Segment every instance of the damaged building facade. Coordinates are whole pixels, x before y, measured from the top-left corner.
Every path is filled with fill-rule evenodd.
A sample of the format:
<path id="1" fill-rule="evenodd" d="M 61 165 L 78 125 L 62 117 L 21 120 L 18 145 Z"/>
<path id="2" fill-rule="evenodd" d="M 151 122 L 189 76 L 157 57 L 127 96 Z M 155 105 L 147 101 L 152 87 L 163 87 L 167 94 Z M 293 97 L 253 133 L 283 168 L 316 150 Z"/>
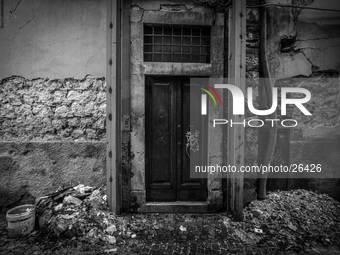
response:
<path id="1" fill-rule="evenodd" d="M 106 90 L 107 46 L 107 1 L 59 1 L 25 0 L 21 1 L 5 1 L 1 12 L 0 47 L 3 56 L 0 61 L 0 205 L 3 210 L 50 192 L 57 187 L 81 183 L 93 186 L 100 186 L 106 183 L 107 140 L 106 123 L 110 121 L 106 106 L 107 94 Z M 121 84 L 121 144 L 117 145 L 121 151 L 121 184 L 122 212 L 217 212 L 223 210 L 229 193 L 222 178 L 210 177 L 203 180 L 190 180 L 184 166 L 186 158 L 184 151 L 186 127 L 186 88 L 192 77 L 207 77 L 220 79 L 227 76 L 229 27 L 230 18 L 223 5 L 213 6 L 205 1 L 123 1 L 121 12 L 122 19 Z M 277 85 L 290 83 L 292 78 L 308 78 L 309 82 L 293 85 L 307 88 L 312 94 L 312 99 L 306 106 L 312 113 L 312 117 L 308 119 L 296 112 L 291 113 L 300 124 L 289 132 L 280 129 L 274 158 L 279 163 L 308 164 L 316 161 L 326 168 L 339 169 L 340 139 L 339 135 L 340 85 L 332 79 L 326 83 L 320 84 L 319 79 L 338 78 L 340 67 L 340 42 L 340 12 L 321 11 L 316 9 L 340 9 L 338 1 L 273 0 L 268 3 L 316 8 L 304 9 L 276 6 L 267 6 L 267 53 L 271 76 L 276 78 Z M 260 46 L 260 13 L 257 1 L 247 1 L 246 24 L 246 78 L 260 78 L 259 50 Z M 340 179 L 290 179 L 288 174 L 285 180 L 271 180 L 267 183 L 270 189 L 283 189 L 304 188 L 326 193 L 340 200 Z M 245 165 L 257 164 L 262 141 L 267 136 L 256 129 L 245 128 Z M 225 140 L 220 138 L 225 135 L 222 127 L 214 130 L 207 155 L 210 164 L 223 164 L 225 160 Z M 256 176 L 244 180 L 244 204 L 256 198 Z M 253 87 L 256 95 L 261 88 Z"/>

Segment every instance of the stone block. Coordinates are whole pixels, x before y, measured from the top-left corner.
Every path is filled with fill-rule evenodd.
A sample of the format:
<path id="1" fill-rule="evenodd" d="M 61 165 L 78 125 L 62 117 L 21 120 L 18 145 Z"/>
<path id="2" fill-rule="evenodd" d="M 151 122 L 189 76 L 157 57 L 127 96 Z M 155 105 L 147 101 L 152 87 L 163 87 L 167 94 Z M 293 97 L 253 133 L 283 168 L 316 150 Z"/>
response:
<path id="1" fill-rule="evenodd" d="M 143 16 L 144 10 L 138 7 L 139 6 L 135 6 L 131 8 L 130 17 L 130 21 L 133 22 L 141 22 Z"/>
<path id="2" fill-rule="evenodd" d="M 59 106 L 61 107 L 57 107 L 55 111 L 55 115 L 58 116 L 62 117 L 66 117 L 67 113 L 69 112 L 69 108 L 66 106 Z"/>
<path id="3" fill-rule="evenodd" d="M 72 90 L 68 92 L 67 96 L 67 100 L 72 101 L 79 101 L 83 99 L 81 93 L 80 93 L 76 91 Z"/>
<path id="4" fill-rule="evenodd" d="M 187 7 L 185 5 L 181 4 L 161 4 L 161 9 L 159 10 L 163 11 L 180 12 L 184 12 L 188 11 Z"/>
<path id="5" fill-rule="evenodd" d="M 135 5 L 145 10 L 160 10 L 160 4 L 163 3 L 167 2 L 168 1 L 151 0 L 133 0 L 132 3 L 132 5 Z"/>
<path id="6" fill-rule="evenodd" d="M 141 39 L 135 39 L 131 40 L 131 55 L 132 61 L 142 62 L 143 60 L 143 38 L 139 38 Z"/>
<path id="7" fill-rule="evenodd" d="M 169 12 L 149 11 L 145 11 L 143 17 L 143 22 L 148 23 L 157 23 L 172 24 L 205 25 L 212 25 L 213 23 L 213 15 L 208 13 L 192 12 Z"/>
<path id="8" fill-rule="evenodd" d="M 130 34 L 131 40 L 138 39 L 143 39 L 143 23 L 131 23 L 130 32 Z"/>

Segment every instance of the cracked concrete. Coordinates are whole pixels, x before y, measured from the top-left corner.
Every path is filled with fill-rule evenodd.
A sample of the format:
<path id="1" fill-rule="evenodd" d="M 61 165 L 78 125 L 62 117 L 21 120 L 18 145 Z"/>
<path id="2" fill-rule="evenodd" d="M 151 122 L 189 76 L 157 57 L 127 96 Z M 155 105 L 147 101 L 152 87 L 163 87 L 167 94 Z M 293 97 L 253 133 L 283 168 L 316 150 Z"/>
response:
<path id="1" fill-rule="evenodd" d="M 278 79 L 299 76 L 309 76 L 316 71 L 340 71 L 340 59 L 334 56 L 340 56 L 340 19 L 329 12 L 322 12 L 313 10 L 302 10 L 293 13 L 291 9 L 287 7 L 283 12 L 282 8 L 271 8 L 269 11 L 269 25 L 268 53 L 271 71 L 274 77 Z M 290 54 L 280 52 L 279 45 L 283 38 L 292 38 L 296 35 L 296 41 L 292 43 L 292 47 L 286 51 Z M 295 1 L 295 4 L 310 5 L 314 7 L 320 6 L 322 1 L 317 0 L 308 2 L 302 1 Z M 338 6 L 336 1 L 330 1 L 328 8 L 334 9 Z M 285 1 L 285 4 L 289 4 L 290 1 Z M 314 14 L 318 12 L 318 15 Z"/>
<path id="2" fill-rule="evenodd" d="M 14 75 L 19 75 L 28 79 L 37 77 L 60 78 L 66 78 L 70 77 L 81 78 L 90 73 L 97 77 L 101 77 L 105 76 L 105 61 L 103 61 L 106 57 L 106 1 L 63 1 L 61 5 L 59 1 L 29 0 L 20 0 L 18 1 L 4 1 L 4 26 L 0 31 L 0 46 L 2 50 L 2 56 L 0 60 L 0 79 Z"/>
<path id="3" fill-rule="evenodd" d="M 13 9 L 9 10 L 8 14 L 9 13 L 10 14 L 8 18 L 6 20 L 2 20 L 2 28 L 4 28 L 4 25 L 9 21 L 10 21 L 11 18 L 15 17 L 15 14 L 14 14 L 16 10 L 20 4 L 22 0 L 18 0 Z M 0 18 L 4 19 L 4 10 L 5 6 L 4 4 L 4 0 L 1 0 L 1 10 L 2 14 L 1 12 L 2 17 Z"/>
<path id="4" fill-rule="evenodd" d="M 31 8 L 27 8 L 31 10 L 31 17 L 26 17 L 16 13 L 19 6 L 21 6 L 22 0 L 20 0 L 15 3 L 15 4 L 14 8 L 9 10 L 8 12 L 9 14 L 8 18 L 4 21 L 3 20 L 2 25 L 1 27 L 5 29 L 5 24 L 9 22 L 14 19 L 18 19 L 23 23 L 18 29 L 14 36 L 15 39 L 16 37 L 22 28 L 23 28 L 35 19 L 35 13 L 34 0 L 31 0 Z M 2 4 L 2 6 L 1 11 L 4 12 L 4 4 Z M 2 18 L 4 18 L 4 13 L 2 13 Z"/>

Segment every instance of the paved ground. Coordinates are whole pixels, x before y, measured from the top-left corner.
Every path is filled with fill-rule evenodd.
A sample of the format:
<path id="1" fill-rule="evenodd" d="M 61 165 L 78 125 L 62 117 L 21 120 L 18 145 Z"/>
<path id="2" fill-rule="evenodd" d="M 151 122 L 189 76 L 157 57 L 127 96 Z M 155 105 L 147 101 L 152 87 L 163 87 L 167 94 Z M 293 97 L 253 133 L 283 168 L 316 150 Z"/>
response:
<path id="1" fill-rule="evenodd" d="M 263 254 L 267 255 L 272 254 L 339 254 L 337 250 L 333 250 L 329 247 L 325 248 L 320 247 L 302 251 L 295 251 L 289 248 L 285 250 L 281 250 L 277 247 L 264 247 L 254 244 L 248 244 L 244 242 L 236 235 L 230 229 L 220 228 L 216 220 L 220 216 L 208 215 L 157 215 L 158 219 L 164 217 L 164 219 L 170 218 L 176 220 L 164 220 L 168 225 L 160 227 L 162 231 L 158 231 L 157 227 L 151 230 L 146 227 L 145 231 L 141 230 L 136 238 L 124 239 L 117 239 L 117 243 L 113 245 L 77 241 L 73 238 L 63 239 L 54 239 L 48 238 L 37 231 L 27 237 L 19 239 L 9 239 L 7 236 L 6 222 L 5 215 L 0 214 L 0 254 L 18 255 L 25 254 L 31 255 L 48 254 L 53 254 L 62 255 L 71 254 L 75 255 L 80 254 L 84 255 L 89 254 L 153 254 L 157 255 L 166 254 L 178 255 L 187 254 Z M 136 222 L 145 220 L 149 215 L 139 215 L 133 216 L 129 215 L 130 221 L 132 216 Z M 178 226 L 186 226 L 186 231 L 178 230 Z M 194 220 L 188 223 L 192 217 Z"/>

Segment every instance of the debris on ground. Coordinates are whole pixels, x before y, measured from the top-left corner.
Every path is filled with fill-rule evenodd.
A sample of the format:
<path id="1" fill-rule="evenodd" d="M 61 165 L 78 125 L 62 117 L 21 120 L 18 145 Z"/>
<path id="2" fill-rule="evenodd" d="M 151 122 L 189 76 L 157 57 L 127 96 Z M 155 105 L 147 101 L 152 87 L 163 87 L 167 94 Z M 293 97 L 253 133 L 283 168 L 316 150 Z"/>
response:
<path id="1" fill-rule="evenodd" d="M 282 250 L 302 250 L 313 246 L 320 245 L 340 244 L 340 203 L 326 195 L 304 190 L 294 190 L 292 191 L 283 191 L 270 193 L 265 200 L 259 200 L 253 201 L 243 210 L 244 214 L 244 221 L 240 223 L 230 221 L 228 222 L 232 228 L 242 229 L 244 234 L 250 239 L 255 240 L 260 245 L 277 246 Z"/>
<path id="2" fill-rule="evenodd" d="M 88 187 L 81 184 L 75 187 L 70 187 L 56 192 L 40 198 L 36 201 L 39 225 L 42 232 L 52 237 L 62 237 L 77 238 L 77 240 L 93 243 L 103 242 L 111 245 L 116 243 L 118 237 L 125 238 L 129 238 L 134 233 L 126 231 L 125 226 L 119 222 L 118 218 L 110 211 L 107 205 L 105 187 L 98 188 Z"/>
<path id="3" fill-rule="evenodd" d="M 153 248 L 155 243 L 179 244 L 212 242 L 227 245 L 226 252 L 231 252 L 238 247 L 248 247 L 269 248 L 292 254 L 304 251 L 312 251 L 317 247 L 340 250 L 340 203 L 328 196 L 304 190 L 282 191 L 270 193 L 265 200 L 252 201 L 243 211 L 244 215 L 244 222 L 234 222 L 231 217 L 224 213 L 218 214 L 142 214 L 114 215 L 107 206 L 105 187 L 95 188 L 81 185 L 65 188 L 37 199 L 36 208 L 40 230 L 33 235 L 59 241 L 61 245 L 65 242 L 74 245 L 86 244 L 98 247 L 105 253 L 116 252 L 120 253 L 130 245 L 142 242 L 149 243 Z"/>

